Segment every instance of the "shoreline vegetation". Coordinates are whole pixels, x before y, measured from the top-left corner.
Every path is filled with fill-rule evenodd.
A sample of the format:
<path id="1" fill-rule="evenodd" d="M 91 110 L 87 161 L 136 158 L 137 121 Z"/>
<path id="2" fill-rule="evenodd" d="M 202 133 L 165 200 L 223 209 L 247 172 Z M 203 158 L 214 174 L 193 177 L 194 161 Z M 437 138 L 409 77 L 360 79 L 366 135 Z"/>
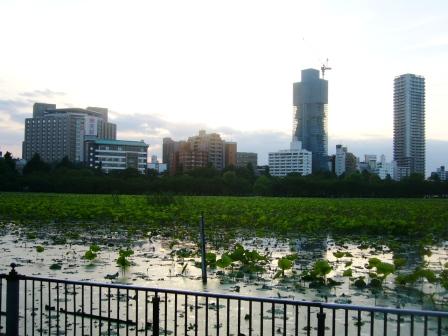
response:
<path id="1" fill-rule="evenodd" d="M 290 174 L 285 177 L 272 177 L 267 169 L 258 176 L 250 165 L 243 168 L 228 167 L 221 172 L 209 166 L 171 176 L 167 174 L 158 175 L 156 171 L 148 170 L 144 175 L 132 168 L 107 174 L 98 169 L 89 168 L 81 164 L 75 164 L 66 159 L 53 164 L 44 163 L 37 154 L 25 165 L 20 173 L 16 168 L 16 162 L 8 152 L 0 161 L 0 191 L 90 194 L 130 194 L 139 195 L 165 193 L 180 195 L 225 196 L 258 196 L 346 198 L 354 197 L 375 198 L 429 198 L 448 198 L 448 181 L 440 181 L 436 174 L 426 181 L 422 175 L 414 174 L 397 182 L 388 177 L 382 180 L 375 174 L 364 171 L 338 177 L 331 173 L 317 173 L 310 175 Z"/>

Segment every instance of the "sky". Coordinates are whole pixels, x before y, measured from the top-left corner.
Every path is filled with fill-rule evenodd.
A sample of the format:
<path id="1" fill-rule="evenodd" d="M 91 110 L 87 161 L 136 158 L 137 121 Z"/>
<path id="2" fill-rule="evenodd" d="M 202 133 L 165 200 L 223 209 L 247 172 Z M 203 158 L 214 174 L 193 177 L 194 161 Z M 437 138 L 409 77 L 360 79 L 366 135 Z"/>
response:
<path id="1" fill-rule="evenodd" d="M 113 122 L 117 122 L 119 139 L 144 139 L 150 146 L 150 154 L 161 156 L 162 138 L 168 136 L 178 140 L 194 134 L 201 128 L 222 133 L 224 139 L 238 141 L 238 150 L 259 152 L 259 163 L 266 163 L 268 151 L 288 148 L 292 131 L 292 84 L 300 80 L 300 70 L 307 68 L 319 68 L 327 58 L 332 69 L 325 74 L 329 84 L 329 154 L 334 153 L 336 144 L 343 143 L 359 157 L 365 153 L 392 156 L 393 104 L 393 78 L 404 73 L 414 73 L 426 77 L 427 171 L 448 162 L 448 117 L 445 97 L 448 91 L 448 1 L 337 1 L 191 0 L 153 1 L 39 0 L 25 1 L 0 0 L 0 151 L 10 150 L 18 158 L 21 154 L 24 118 L 31 116 L 33 102 L 55 103 L 60 107 L 100 106 L 109 108 Z"/>

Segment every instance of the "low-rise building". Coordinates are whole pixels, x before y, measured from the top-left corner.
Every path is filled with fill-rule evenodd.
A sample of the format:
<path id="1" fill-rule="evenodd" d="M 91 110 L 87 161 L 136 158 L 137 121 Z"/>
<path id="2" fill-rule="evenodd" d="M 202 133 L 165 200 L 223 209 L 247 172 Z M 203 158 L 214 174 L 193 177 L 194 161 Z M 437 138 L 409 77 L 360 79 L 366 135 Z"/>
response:
<path id="1" fill-rule="evenodd" d="M 250 163 L 254 169 L 257 167 L 258 163 L 258 155 L 257 153 L 249 152 L 237 152 L 236 159 L 236 166 L 239 167 L 245 168 Z"/>
<path id="2" fill-rule="evenodd" d="M 431 176 L 435 176 L 434 175 L 438 176 L 439 180 L 442 181 L 447 181 L 448 179 L 448 173 L 445 169 L 445 166 L 442 166 L 438 168 L 437 167 L 436 172 L 431 173 Z"/>
<path id="3" fill-rule="evenodd" d="M 272 176 L 278 176 L 280 177 L 285 176 L 291 173 L 298 173 L 302 175 L 307 175 L 311 174 L 312 170 L 312 152 L 302 149 L 302 145 L 300 141 L 293 140 L 289 150 L 281 150 L 277 152 L 269 152 L 269 171 Z"/>
<path id="4" fill-rule="evenodd" d="M 88 166 L 94 168 L 100 168 L 107 173 L 114 171 L 124 170 L 128 168 L 135 168 L 143 174 L 147 168 L 147 157 L 148 145 L 142 141 L 109 140 L 103 139 L 89 139 L 85 141 L 85 161 Z"/>
<path id="5" fill-rule="evenodd" d="M 340 145 L 336 145 L 336 152 L 334 160 L 334 171 L 337 176 L 344 174 L 348 175 L 356 172 L 357 168 L 357 160 L 356 156 L 352 153 L 348 152 L 347 147 L 342 147 L 344 146 Z"/>

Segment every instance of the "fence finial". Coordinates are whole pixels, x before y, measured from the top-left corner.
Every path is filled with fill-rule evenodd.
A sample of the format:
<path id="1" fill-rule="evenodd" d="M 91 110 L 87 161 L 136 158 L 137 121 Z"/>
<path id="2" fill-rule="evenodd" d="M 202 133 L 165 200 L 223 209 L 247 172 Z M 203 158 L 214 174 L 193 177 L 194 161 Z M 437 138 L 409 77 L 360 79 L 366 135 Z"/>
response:
<path id="1" fill-rule="evenodd" d="M 17 271 L 14 269 L 18 266 L 17 265 L 16 263 L 12 263 L 10 264 L 11 270 L 8 275 L 10 277 L 14 277 L 18 275 Z"/>

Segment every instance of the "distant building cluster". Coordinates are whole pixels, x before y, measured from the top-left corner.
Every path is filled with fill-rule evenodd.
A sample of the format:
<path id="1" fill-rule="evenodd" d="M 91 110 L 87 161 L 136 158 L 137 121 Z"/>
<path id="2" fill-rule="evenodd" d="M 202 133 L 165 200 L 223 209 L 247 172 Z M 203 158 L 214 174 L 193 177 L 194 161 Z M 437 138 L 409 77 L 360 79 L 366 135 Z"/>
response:
<path id="1" fill-rule="evenodd" d="M 210 166 L 218 170 L 221 170 L 229 166 L 236 166 L 237 162 L 237 142 L 228 142 L 222 139 L 220 135 L 216 133 L 207 134 L 205 130 L 201 130 L 198 135 L 190 137 L 186 140 L 179 141 L 175 141 L 170 138 L 163 138 L 163 162 L 167 164 L 167 168 L 170 174 L 174 174 L 183 172 L 187 172 L 195 169 Z"/>
<path id="2" fill-rule="evenodd" d="M 332 172 L 338 177 L 366 171 L 377 175 L 382 179 L 390 178 L 398 180 L 416 173 L 425 175 L 425 79 L 421 76 L 406 74 L 394 78 L 394 114 L 393 161 L 387 162 L 385 156 L 381 155 L 379 161 L 376 155 L 365 154 L 363 162 L 341 144 L 336 145 L 336 154 L 328 156 L 328 81 L 320 77 L 319 70 L 313 69 L 306 69 L 301 71 L 301 81 L 293 84 L 293 114 L 292 141 L 289 149 L 283 149 L 268 153 L 268 166 L 258 166 L 258 154 L 251 152 L 237 152 L 237 142 L 223 140 L 219 133 L 208 133 L 203 130 L 185 140 L 175 141 L 170 138 L 163 138 L 163 157 L 160 163 L 155 155 L 147 162 L 148 145 L 141 141 L 116 140 L 117 126 L 108 121 L 108 109 L 96 107 L 78 108 L 56 108 L 55 104 L 36 103 L 33 107 L 33 117 L 25 119 L 25 138 L 23 142 L 23 159 L 30 160 L 37 152 L 44 161 L 50 162 L 59 161 L 66 157 L 73 162 L 82 162 L 91 167 L 100 168 L 106 172 L 133 167 L 143 173 L 149 169 L 159 174 L 164 173 L 174 174 L 191 171 L 198 168 L 212 167 L 220 171 L 227 167 L 252 167 L 255 173 L 262 174 L 269 173 L 274 176 L 285 176 L 292 173 L 307 175 L 317 172 Z M 442 165 L 432 176 L 443 181 L 447 180 L 446 168 Z"/>
<path id="3" fill-rule="evenodd" d="M 434 178 L 441 180 L 439 181 L 448 181 L 448 173 L 445 169 L 445 166 L 441 166 L 441 167 L 436 169 L 436 172 L 432 172 L 431 175 L 431 176 L 434 180 Z"/>
<path id="4" fill-rule="evenodd" d="M 89 167 L 100 168 L 106 172 L 135 168 L 143 173 L 146 169 L 148 145 L 141 141 L 134 141 L 116 140 L 117 125 L 108 122 L 108 109 L 96 107 L 78 108 L 56 108 L 56 104 L 35 103 L 33 107 L 33 118 L 25 118 L 25 135 L 22 147 L 24 159 L 28 161 L 37 153 L 43 161 L 50 162 L 59 161 L 66 157 L 73 162 L 85 162 Z"/>
<path id="5" fill-rule="evenodd" d="M 319 76 L 319 71 L 315 69 L 306 69 L 301 72 L 301 82 L 293 83 L 293 141 L 298 140 L 301 144 L 304 150 L 309 151 L 312 157 L 311 172 L 322 172 L 329 171 L 339 176 L 365 171 L 376 174 L 382 179 L 389 177 L 398 180 L 416 173 L 425 175 L 425 79 L 421 76 L 406 74 L 396 77 L 394 81 L 394 157 L 392 162 L 387 162 L 383 154 L 378 162 L 376 155 L 365 155 L 365 160 L 361 162 L 354 154 L 349 152 L 343 145 L 336 145 L 336 154 L 328 157 L 328 82 Z M 269 153 L 269 168 L 272 175 L 281 176 L 298 172 L 298 165 L 286 164 L 280 168 L 278 157 L 281 155 L 285 156 L 288 150 L 282 150 L 277 153 Z M 444 177 L 444 167 L 442 167 L 433 175 Z M 299 172 L 303 175 L 309 174 L 307 168 Z"/>

